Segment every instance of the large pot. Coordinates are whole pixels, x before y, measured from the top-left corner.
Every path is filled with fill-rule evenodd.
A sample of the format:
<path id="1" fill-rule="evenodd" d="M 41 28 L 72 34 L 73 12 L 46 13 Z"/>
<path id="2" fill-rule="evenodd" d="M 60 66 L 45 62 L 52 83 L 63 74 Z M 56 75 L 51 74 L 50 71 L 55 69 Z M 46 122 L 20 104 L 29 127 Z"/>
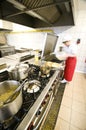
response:
<path id="1" fill-rule="evenodd" d="M 28 64 L 20 64 L 18 65 L 17 65 L 13 67 L 9 68 L 8 72 L 9 70 L 10 79 L 17 80 L 24 80 L 26 77 L 27 79 L 29 67 Z"/>
<path id="2" fill-rule="evenodd" d="M 5 103 L 1 103 L 4 102 L 5 102 L 6 98 L 9 98 L 5 95 L 8 95 L 8 92 L 13 91 L 14 91 L 20 86 L 19 82 L 18 82 L 14 80 L 6 80 L 8 81 L 1 82 L 0 85 L 0 96 L 1 98 L 0 99 L 4 99 L 1 101 L 0 102 L 1 102 L 0 106 L 0 122 L 3 122 L 7 120 L 17 113 L 21 107 L 21 106 L 23 102 L 22 93 L 22 89 L 21 89 L 17 92 L 15 94 L 10 101 L 10 102 L 3 104 Z M 1 97 L 4 96 L 4 98 Z"/>

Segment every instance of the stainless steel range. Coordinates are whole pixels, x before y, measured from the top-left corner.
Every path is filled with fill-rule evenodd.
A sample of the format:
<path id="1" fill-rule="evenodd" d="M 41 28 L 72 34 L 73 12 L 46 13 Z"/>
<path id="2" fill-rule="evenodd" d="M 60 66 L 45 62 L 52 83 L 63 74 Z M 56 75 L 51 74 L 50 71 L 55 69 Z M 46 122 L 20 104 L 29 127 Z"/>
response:
<path id="1" fill-rule="evenodd" d="M 47 113 L 48 113 L 49 110 L 52 103 L 57 90 L 58 90 L 58 85 L 57 85 L 59 78 L 61 74 L 61 71 L 59 70 L 51 70 L 49 75 L 41 76 L 40 73 L 40 67 L 32 64 L 29 65 L 31 71 L 29 71 L 27 79 L 28 79 L 26 83 L 27 84 L 29 83 L 29 89 L 28 89 L 27 85 L 24 85 L 23 89 L 22 87 L 23 98 L 23 102 L 22 106 L 18 112 L 11 118 L 7 120 L 2 123 L 0 123 L 0 130 L 36 130 L 40 129 L 41 125 L 42 125 Z M 33 84 L 32 86 L 30 85 Z M 36 87 L 37 89 L 34 88 Z M 33 86 L 33 90 L 32 88 Z M 22 84 L 22 81 L 21 82 Z"/>

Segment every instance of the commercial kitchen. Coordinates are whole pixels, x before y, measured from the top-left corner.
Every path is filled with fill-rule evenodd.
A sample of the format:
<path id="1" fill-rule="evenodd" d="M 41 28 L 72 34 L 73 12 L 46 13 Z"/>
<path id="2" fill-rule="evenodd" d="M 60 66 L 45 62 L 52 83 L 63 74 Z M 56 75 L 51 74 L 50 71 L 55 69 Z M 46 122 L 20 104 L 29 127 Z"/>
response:
<path id="1" fill-rule="evenodd" d="M 86 35 L 85 37 L 86 29 L 86 1 L 84 0 L 37 0 L 1 0 L 0 3 L 0 130 L 86 130 Z M 77 43 L 79 40 L 80 44 L 78 46 L 77 63 L 73 79 L 70 83 L 61 84 L 60 82 L 63 77 L 64 71 L 64 62 L 62 55 L 60 55 L 60 49 L 62 45 L 62 41 L 65 34 L 70 34 L 72 37 L 72 42 Z M 50 55 L 51 52 L 55 52 L 59 55 L 57 60 L 54 56 L 54 59 L 45 59 L 46 53 L 50 56 L 47 58 L 52 58 Z M 52 117 L 51 113 L 53 113 L 53 117 Z"/>

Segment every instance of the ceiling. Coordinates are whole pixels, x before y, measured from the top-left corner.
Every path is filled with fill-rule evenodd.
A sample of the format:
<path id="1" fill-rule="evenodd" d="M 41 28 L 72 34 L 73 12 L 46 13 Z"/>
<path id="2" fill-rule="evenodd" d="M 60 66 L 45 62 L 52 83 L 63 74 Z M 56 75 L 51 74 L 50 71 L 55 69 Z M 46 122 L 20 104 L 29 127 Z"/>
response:
<path id="1" fill-rule="evenodd" d="M 74 24 L 72 11 L 71 6 L 71 0 L 0 0 L 0 19 L 2 19 L 7 20 L 12 22 L 17 23 L 31 27 L 35 28 L 46 27 L 59 26 L 72 25 Z"/>

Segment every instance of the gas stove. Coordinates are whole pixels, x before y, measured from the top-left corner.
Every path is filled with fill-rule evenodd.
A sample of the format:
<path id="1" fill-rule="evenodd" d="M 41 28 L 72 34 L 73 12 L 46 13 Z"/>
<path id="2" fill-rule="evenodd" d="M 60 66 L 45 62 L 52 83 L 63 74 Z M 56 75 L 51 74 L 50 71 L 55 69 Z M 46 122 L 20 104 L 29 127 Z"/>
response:
<path id="1" fill-rule="evenodd" d="M 52 70 L 50 71 L 50 75 L 48 76 L 42 77 L 39 75 L 40 69 L 40 67 L 32 64 L 30 64 L 30 67 L 34 68 L 33 74 L 31 74 L 29 73 L 27 78 L 28 80 L 29 81 L 36 80 L 40 82 L 40 87 L 39 91 L 31 93 L 29 93 L 22 88 L 23 98 L 23 103 L 20 109 L 12 118 L 8 120 L 3 123 L 0 123 L 0 130 L 34 130 L 38 129 L 40 125 L 41 124 L 45 114 L 46 114 L 47 109 L 48 109 L 47 107 L 51 102 L 54 97 L 54 95 L 55 91 L 59 88 L 56 88 L 56 85 L 59 79 L 60 72 L 59 70 L 55 71 L 57 70 Z M 37 122 L 39 122 L 40 119 L 40 124 Z"/>

